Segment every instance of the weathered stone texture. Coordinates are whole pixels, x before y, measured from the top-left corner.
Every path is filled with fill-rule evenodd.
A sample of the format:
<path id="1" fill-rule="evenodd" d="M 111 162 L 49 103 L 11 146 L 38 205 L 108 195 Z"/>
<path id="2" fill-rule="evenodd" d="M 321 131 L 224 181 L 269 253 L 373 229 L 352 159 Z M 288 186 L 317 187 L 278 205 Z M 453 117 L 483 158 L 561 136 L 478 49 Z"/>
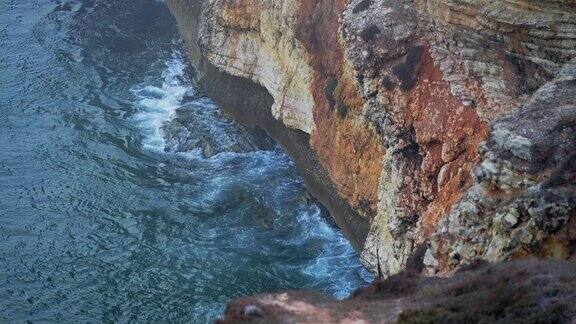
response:
<path id="1" fill-rule="evenodd" d="M 265 87 L 275 100 L 272 109 L 273 115 L 290 127 L 310 133 L 313 127 L 312 113 L 313 99 L 309 85 L 312 78 L 312 70 L 309 65 L 302 44 L 295 39 L 296 15 L 299 1 L 249 0 L 232 1 L 228 0 L 210 0 L 204 2 L 200 25 L 199 46 L 209 61 L 223 71 L 255 82 Z"/>
<path id="2" fill-rule="evenodd" d="M 446 0 L 168 0 L 176 10 L 195 8 L 200 22 L 187 36 L 189 43 L 197 39 L 197 50 L 205 60 L 221 71 L 262 85 L 273 98 L 272 115 L 286 126 L 310 133 L 310 147 L 339 195 L 363 220 L 371 223 L 370 232 L 362 249 L 362 260 L 373 272 L 386 276 L 402 271 L 414 250 L 426 251 L 425 258 L 428 273 L 448 273 L 478 258 L 498 261 L 534 255 L 566 259 L 573 255 L 575 233 L 574 198 L 575 106 L 576 88 L 574 62 L 576 55 L 576 2 L 571 0 Z"/>
<path id="3" fill-rule="evenodd" d="M 492 126 L 491 137 L 481 148 L 483 160 L 475 170 L 474 185 L 441 223 L 432 238 L 425 262 L 429 272 L 449 272 L 476 259 L 482 259 L 494 262 L 533 256 L 567 260 L 575 255 L 576 239 L 576 64 L 567 64 L 555 79 L 541 87 L 525 105 L 512 114 L 498 121 Z"/>

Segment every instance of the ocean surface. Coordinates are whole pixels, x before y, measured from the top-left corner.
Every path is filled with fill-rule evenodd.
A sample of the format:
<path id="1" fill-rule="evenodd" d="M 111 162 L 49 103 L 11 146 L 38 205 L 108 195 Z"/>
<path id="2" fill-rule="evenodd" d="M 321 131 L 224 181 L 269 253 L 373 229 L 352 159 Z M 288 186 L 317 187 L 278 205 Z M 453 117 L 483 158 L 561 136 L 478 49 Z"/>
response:
<path id="1" fill-rule="evenodd" d="M 341 299 L 369 279 L 349 242 L 342 236 L 323 208 L 308 195 L 291 159 L 261 131 L 249 131 L 223 114 L 211 100 L 197 91 L 188 76 L 193 69 L 185 63 L 173 19 L 162 1 L 147 0 L 0 0 L 0 265 L 0 322 L 62 323 L 99 322 L 176 322 L 203 323 L 218 317 L 231 297 L 290 289 L 316 289 Z"/>

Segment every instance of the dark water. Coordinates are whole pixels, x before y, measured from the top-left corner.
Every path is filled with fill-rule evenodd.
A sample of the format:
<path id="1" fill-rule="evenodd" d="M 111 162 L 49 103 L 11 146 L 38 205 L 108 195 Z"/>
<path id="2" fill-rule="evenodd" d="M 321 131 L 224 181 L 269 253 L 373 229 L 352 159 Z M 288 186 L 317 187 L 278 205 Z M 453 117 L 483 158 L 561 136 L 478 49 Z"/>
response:
<path id="1" fill-rule="evenodd" d="M 241 295 L 290 289 L 317 289 L 341 298 L 363 283 L 364 273 L 352 248 L 327 218 L 321 208 L 308 198 L 292 162 L 278 147 L 260 134 L 248 131 L 222 115 L 209 99 L 199 95 L 187 77 L 173 20 L 162 1 L 147 0 L 0 0 L 0 264 L 0 322 L 203 322 L 217 317 L 227 300 Z"/>

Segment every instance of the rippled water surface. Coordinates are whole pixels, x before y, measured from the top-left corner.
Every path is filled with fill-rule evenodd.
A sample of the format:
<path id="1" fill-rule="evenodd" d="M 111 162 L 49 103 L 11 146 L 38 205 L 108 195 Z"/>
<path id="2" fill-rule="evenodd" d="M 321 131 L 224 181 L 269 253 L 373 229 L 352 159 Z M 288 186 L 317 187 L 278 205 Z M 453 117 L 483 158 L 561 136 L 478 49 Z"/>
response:
<path id="1" fill-rule="evenodd" d="M 0 322 L 156 322 L 205 322 L 218 316 L 229 299 L 242 295 L 290 289 L 317 289 L 341 298 L 360 285 L 365 275 L 351 246 L 327 218 L 325 212 L 309 198 L 291 160 L 260 132 L 246 130 L 222 114 L 210 100 L 198 93 L 186 75 L 190 68 L 184 63 L 173 20 L 162 1 L 145 0 L 0 0 L 0 264 Z"/>

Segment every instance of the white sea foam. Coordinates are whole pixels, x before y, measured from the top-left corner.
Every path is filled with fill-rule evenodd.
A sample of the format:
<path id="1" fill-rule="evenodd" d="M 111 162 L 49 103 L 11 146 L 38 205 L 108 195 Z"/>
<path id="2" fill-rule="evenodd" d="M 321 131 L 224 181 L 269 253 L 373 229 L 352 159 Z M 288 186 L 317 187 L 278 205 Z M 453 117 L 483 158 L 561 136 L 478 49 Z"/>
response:
<path id="1" fill-rule="evenodd" d="M 297 218 L 297 223 L 300 228 L 301 233 L 297 239 L 303 242 L 310 240 L 321 240 L 323 243 L 323 249 L 317 257 L 300 270 L 305 274 L 309 276 L 314 277 L 316 281 L 324 283 L 322 289 L 329 291 L 335 298 L 340 299 L 347 298 L 358 286 L 357 276 L 361 276 L 362 280 L 367 281 L 373 280 L 373 276 L 366 271 L 363 273 L 356 272 L 362 270 L 357 263 L 352 261 L 356 258 L 356 253 L 347 239 L 324 219 L 318 206 L 314 205 L 310 205 L 307 209 L 300 212 Z"/>
<path id="2" fill-rule="evenodd" d="M 181 105 L 184 98 L 187 94 L 194 94 L 194 89 L 189 85 L 184 83 L 186 66 L 181 55 L 177 52 L 175 52 L 172 59 L 166 62 L 166 67 L 162 73 L 163 82 L 160 86 L 143 84 L 132 89 L 132 93 L 138 98 L 136 104 L 140 111 L 134 117 L 143 135 L 142 143 L 142 147 L 147 150 L 158 152 L 164 152 L 166 145 L 162 128 L 166 122 L 172 119 L 176 111 Z"/>

